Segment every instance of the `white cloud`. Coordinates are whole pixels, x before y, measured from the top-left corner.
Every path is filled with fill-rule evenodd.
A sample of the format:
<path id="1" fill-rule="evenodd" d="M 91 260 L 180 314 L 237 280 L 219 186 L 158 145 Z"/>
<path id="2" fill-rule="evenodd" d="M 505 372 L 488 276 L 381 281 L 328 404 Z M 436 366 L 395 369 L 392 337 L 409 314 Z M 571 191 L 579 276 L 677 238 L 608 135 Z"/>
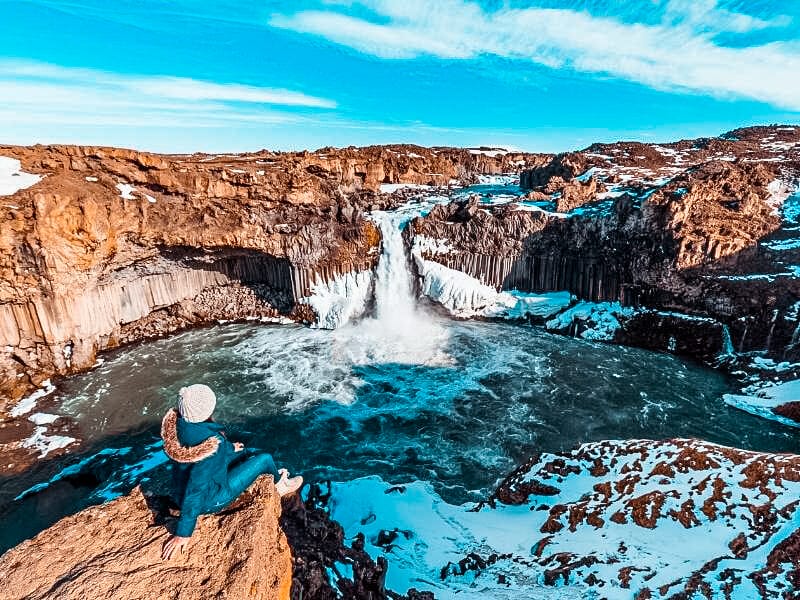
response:
<path id="1" fill-rule="evenodd" d="M 199 127 L 203 128 L 252 123 L 272 124 L 304 121 L 307 117 L 282 107 L 309 109 L 334 108 L 335 102 L 294 91 L 237 84 L 216 83 L 185 78 L 161 76 L 130 76 L 89 69 L 71 68 L 48 64 L 0 59 L 0 125 L 43 124 L 127 126 Z"/>
<path id="2" fill-rule="evenodd" d="M 408 59 L 426 55 L 447 59 L 468 59 L 486 55 L 529 61 L 546 66 L 621 78 L 664 90 L 697 92 L 717 96 L 753 99 L 793 110 L 800 110 L 800 79 L 793 74 L 800 72 L 800 43 L 795 39 L 725 47 L 716 41 L 719 33 L 744 34 L 787 25 L 789 18 L 781 16 L 768 20 L 721 9 L 715 0 L 669 0 L 663 7 L 658 24 L 629 22 L 576 9 L 506 8 L 488 12 L 471 0 L 439 0 L 435 3 L 419 0 L 364 0 L 358 3 L 375 13 L 375 21 L 344 15 L 334 9 L 310 10 L 287 15 L 272 15 L 271 26 L 317 35 L 362 52 L 389 59 Z M 654 11 L 661 4 L 653 1 Z"/>
<path id="3" fill-rule="evenodd" d="M 770 19 L 764 19 L 741 13 L 731 11 L 719 6 L 717 0 L 669 0 L 665 6 L 664 23 L 682 24 L 689 25 L 697 29 L 713 32 L 747 33 L 775 27 L 786 26 L 792 21 L 789 17 L 782 15 L 776 16 Z"/>

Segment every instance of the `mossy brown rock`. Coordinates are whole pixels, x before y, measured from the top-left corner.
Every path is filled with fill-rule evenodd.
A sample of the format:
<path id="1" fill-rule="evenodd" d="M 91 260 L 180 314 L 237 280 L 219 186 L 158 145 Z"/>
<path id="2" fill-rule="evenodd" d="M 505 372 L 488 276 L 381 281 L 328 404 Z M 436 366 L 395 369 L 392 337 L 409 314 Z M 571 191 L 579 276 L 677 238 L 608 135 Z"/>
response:
<path id="1" fill-rule="evenodd" d="M 113 598 L 117 600 L 146 600 L 159 599 L 204 600 L 223 597 L 232 600 L 285 600 L 289 598 L 292 578 L 292 559 L 288 542 L 279 524 L 281 503 L 270 477 L 261 477 L 251 488 L 248 494 L 233 508 L 220 515 L 202 517 L 192 538 L 187 553 L 163 562 L 161 558 L 162 545 L 169 534 L 164 526 L 156 525 L 146 497 L 138 487 L 128 495 L 99 506 L 92 507 L 64 519 L 0 557 L 0 600 L 37 599 L 82 600 L 93 598 Z"/>

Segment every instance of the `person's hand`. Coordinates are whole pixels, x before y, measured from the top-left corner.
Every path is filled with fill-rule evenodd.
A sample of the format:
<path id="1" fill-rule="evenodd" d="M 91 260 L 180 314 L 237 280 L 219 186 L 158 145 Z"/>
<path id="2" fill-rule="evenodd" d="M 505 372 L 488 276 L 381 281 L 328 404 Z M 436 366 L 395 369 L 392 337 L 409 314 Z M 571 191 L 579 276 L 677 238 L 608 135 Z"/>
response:
<path id="1" fill-rule="evenodd" d="M 233 445 L 235 452 L 239 452 L 243 450 L 244 450 L 244 444 L 240 442 L 234 442 Z"/>
<path id="2" fill-rule="evenodd" d="M 178 549 L 182 555 L 189 542 L 190 538 L 172 535 L 165 542 L 162 549 L 162 560 L 169 560 Z"/>

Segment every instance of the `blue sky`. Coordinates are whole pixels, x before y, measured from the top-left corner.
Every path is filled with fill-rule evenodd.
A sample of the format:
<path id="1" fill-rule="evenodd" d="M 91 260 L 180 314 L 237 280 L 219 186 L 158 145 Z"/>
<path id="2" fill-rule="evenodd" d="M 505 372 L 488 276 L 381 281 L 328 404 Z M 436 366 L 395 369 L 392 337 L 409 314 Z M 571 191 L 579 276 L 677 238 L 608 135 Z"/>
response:
<path id="1" fill-rule="evenodd" d="M 634 0 L 615 2 L 595 0 L 366 0 L 218 1 L 164 0 L 0 0 L 0 143 L 81 143 L 126 146 L 169 152 L 309 148 L 403 142 L 427 145 L 497 145 L 535 151 L 558 151 L 616 139 L 667 140 L 716 134 L 746 124 L 800 121 L 800 1 L 732 0 Z"/>

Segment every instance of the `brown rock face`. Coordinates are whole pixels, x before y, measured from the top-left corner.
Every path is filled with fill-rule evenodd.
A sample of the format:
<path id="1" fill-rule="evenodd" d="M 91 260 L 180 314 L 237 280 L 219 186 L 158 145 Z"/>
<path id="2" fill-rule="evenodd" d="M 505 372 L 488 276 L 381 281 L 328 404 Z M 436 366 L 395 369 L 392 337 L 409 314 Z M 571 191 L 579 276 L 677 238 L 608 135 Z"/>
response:
<path id="1" fill-rule="evenodd" d="M 798 354 L 798 313 L 793 307 L 800 297 L 800 278 L 791 269 L 800 259 L 792 227 L 787 227 L 779 214 L 781 204 L 800 179 L 800 127 L 766 127 L 738 130 L 714 139 L 700 139 L 659 145 L 623 142 L 591 146 L 583 151 L 564 154 L 521 174 L 521 185 L 530 189 L 527 198 L 542 204 L 545 211 L 515 209 L 513 205 L 469 211 L 462 206 L 444 206 L 413 222 L 410 234 L 441 240 L 449 252 L 426 253 L 422 257 L 465 272 L 496 288 L 535 292 L 566 290 L 589 302 L 618 301 L 627 306 L 651 308 L 662 313 L 640 318 L 617 341 L 706 358 L 720 351 L 728 333 L 736 351 L 765 350 L 780 360 L 793 360 Z M 675 312 L 708 319 L 678 322 L 667 314 Z"/>
<path id="2" fill-rule="evenodd" d="M 202 517 L 191 540 L 188 553 L 164 562 L 160 556 L 162 545 L 168 534 L 164 526 L 153 525 L 153 514 L 141 489 L 137 488 L 129 495 L 68 517 L 0 557 L 0 573 L 3 583 L 0 593 L 1 600 L 28 599 L 85 600 L 89 598 L 112 598 L 120 600 L 150 600 L 156 598 L 173 598 L 205 600 L 212 598 L 285 600 L 289 598 L 292 576 L 291 554 L 286 538 L 279 525 L 281 506 L 271 478 L 262 477 L 253 485 L 248 496 L 234 508 L 221 515 Z"/>
<path id="3" fill-rule="evenodd" d="M 377 260 L 380 236 L 375 227 L 363 219 L 363 209 L 390 206 L 392 197 L 378 193 L 381 183 L 449 184 L 452 180 L 468 183 L 481 173 L 496 173 L 540 164 L 543 157 L 518 153 L 487 155 L 457 149 L 398 146 L 337 149 L 327 148 L 316 152 L 219 155 L 158 155 L 116 148 L 62 146 L 4 147 L 0 155 L 20 159 L 23 170 L 44 175 L 40 182 L 3 199 L 0 209 L 0 410 L 51 375 L 64 375 L 90 367 L 99 351 L 132 341 L 167 334 L 183 327 L 223 319 L 285 316 L 301 320 L 310 314 L 299 302 L 315 283 L 325 283 L 345 273 L 373 268 Z"/>

